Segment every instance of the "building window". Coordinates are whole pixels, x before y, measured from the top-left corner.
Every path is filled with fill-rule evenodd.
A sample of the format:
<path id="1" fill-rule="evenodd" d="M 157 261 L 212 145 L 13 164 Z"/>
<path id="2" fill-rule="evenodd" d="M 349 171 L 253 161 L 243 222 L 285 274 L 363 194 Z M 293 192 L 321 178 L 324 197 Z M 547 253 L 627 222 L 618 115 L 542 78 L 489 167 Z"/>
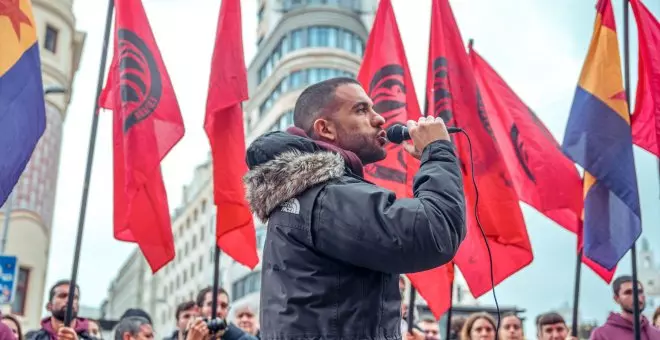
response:
<path id="1" fill-rule="evenodd" d="M 270 55 L 268 59 L 264 61 L 258 72 L 258 83 L 260 83 L 268 77 L 275 69 L 279 60 L 287 54 L 296 50 L 309 47 L 324 47 L 337 48 L 362 57 L 365 44 L 362 38 L 357 34 L 342 28 L 330 26 L 311 26 L 304 28 L 296 29 L 283 36 Z"/>
<path id="2" fill-rule="evenodd" d="M 188 278 L 188 274 L 186 269 L 184 269 L 183 274 L 183 284 L 185 284 L 186 283 Z"/>
<path id="3" fill-rule="evenodd" d="M 200 255 L 198 263 L 198 271 L 201 272 L 202 272 L 203 268 L 203 255 Z"/>
<path id="4" fill-rule="evenodd" d="M 203 242 L 205 238 L 205 228 L 202 226 L 200 230 L 200 242 Z"/>
<path id="5" fill-rule="evenodd" d="M 193 215 L 193 222 L 196 222 L 198 217 L 198 211 L 199 210 L 195 209 Z"/>
<path id="6" fill-rule="evenodd" d="M 306 69 L 294 71 L 288 76 L 281 80 L 280 82 L 266 99 L 259 107 L 259 112 L 262 117 L 264 115 L 270 110 L 280 97 L 284 94 L 327 79 L 338 77 L 346 77 L 355 78 L 354 74 L 350 72 L 338 69 L 330 68 L 309 68 L 311 69 Z"/>
<path id="7" fill-rule="evenodd" d="M 259 291 L 261 282 L 260 278 L 260 274 L 259 270 L 254 272 L 251 272 L 244 277 L 240 279 L 233 283 L 232 288 L 232 297 L 235 301 L 251 293 Z"/>
<path id="8" fill-rule="evenodd" d="M 194 278 L 195 274 L 195 263 L 193 263 L 195 262 L 191 263 L 190 270 L 190 275 L 191 279 Z"/>
<path id="9" fill-rule="evenodd" d="M 58 33 L 59 33 L 57 29 L 50 25 L 47 25 L 46 30 L 46 32 L 44 44 L 44 48 L 48 50 L 53 53 L 56 53 L 57 47 Z"/>
<path id="10" fill-rule="evenodd" d="M 206 211 L 207 200 L 205 199 L 204 199 L 201 204 L 201 212 L 203 215 Z"/>
<path id="11" fill-rule="evenodd" d="M 192 249 L 195 249 L 197 245 L 197 235 L 193 235 L 192 244 Z"/>
<path id="12" fill-rule="evenodd" d="M 266 229 L 264 228 L 258 228 L 256 232 L 257 246 L 259 250 L 262 250 L 265 244 L 266 234 Z"/>
<path id="13" fill-rule="evenodd" d="M 16 289 L 13 304 L 12 302 L 11 312 L 15 314 L 21 315 L 21 316 L 25 314 L 25 310 L 29 283 L 30 273 L 30 269 L 24 267 L 20 267 L 18 273 L 18 277 L 16 283 Z"/>

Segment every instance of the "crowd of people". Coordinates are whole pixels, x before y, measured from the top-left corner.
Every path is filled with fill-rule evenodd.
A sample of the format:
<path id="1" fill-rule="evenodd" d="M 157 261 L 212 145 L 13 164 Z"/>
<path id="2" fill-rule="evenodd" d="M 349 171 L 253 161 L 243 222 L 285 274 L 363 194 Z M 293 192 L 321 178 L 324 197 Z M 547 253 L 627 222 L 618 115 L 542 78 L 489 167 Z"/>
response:
<path id="1" fill-rule="evenodd" d="M 154 331 L 151 317 L 146 311 L 136 308 L 126 310 L 113 328 L 113 339 L 104 339 L 98 320 L 94 320 L 78 317 L 79 287 L 74 298 L 74 318 L 69 328 L 64 325 L 64 321 L 70 282 L 62 280 L 52 286 L 46 308 L 50 315 L 42 320 L 40 329 L 24 331 L 18 318 L 9 314 L 1 315 L 0 340 L 152 340 L 158 338 L 164 340 L 260 340 L 259 307 L 249 304 L 231 305 L 229 294 L 222 288 L 218 289 L 216 317 L 227 322 L 225 331 L 211 334 L 205 320 L 212 319 L 212 287 L 200 290 L 195 301 L 184 301 L 178 305 L 172 325 L 174 332 L 158 337 Z M 496 335 L 497 321 L 493 315 L 485 312 L 474 313 L 466 317 L 460 316 L 451 318 L 449 339 L 440 330 L 440 322 L 430 316 L 419 317 L 415 312 L 415 324 L 411 335 L 405 322 L 409 308 L 401 303 L 402 338 L 419 340 L 523 340 L 527 339 L 548 340 L 573 340 L 568 322 L 558 313 L 550 312 L 539 315 L 535 318 L 536 333 L 530 336 L 524 333 L 524 321 L 519 315 L 511 313 L 501 316 L 499 331 Z M 605 323 L 592 331 L 589 340 L 633 339 L 633 308 L 632 277 L 620 276 L 612 283 L 614 300 L 621 309 L 617 312 L 612 312 Z M 660 308 L 658 308 L 650 321 L 645 317 L 641 316 L 641 332 L 643 340 L 660 340 Z M 639 283 L 640 310 L 644 310 L 645 300 L 643 285 Z M 405 280 L 400 278 L 400 293 L 404 296 Z"/>
<path id="2" fill-rule="evenodd" d="M 571 335 L 569 325 L 561 314 L 554 312 L 549 312 L 539 315 L 535 318 L 536 333 L 530 337 L 524 334 L 523 320 L 520 316 L 513 313 L 501 315 L 499 333 L 496 335 L 497 322 L 494 316 L 485 312 L 478 312 L 465 317 L 453 317 L 450 324 L 450 335 L 449 340 L 523 340 L 527 339 L 548 340 L 577 340 L 578 338 Z M 615 279 L 612 285 L 614 302 L 621 308 L 618 312 L 611 312 L 604 324 L 592 330 L 589 339 L 596 340 L 634 339 L 633 318 L 633 306 L 632 277 L 625 275 Z M 415 339 L 423 340 L 446 340 L 444 334 L 440 334 L 440 328 L 437 320 L 429 317 L 418 319 L 415 327 L 419 334 Z M 641 340 L 647 340 L 660 339 L 660 308 L 657 307 L 650 322 L 643 314 L 641 320 Z M 640 282 L 638 286 L 640 311 L 645 309 L 645 298 L 643 286 Z M 402 328 L 403 333 L 408 331 L 405 321 Z M 407 310 L 404 306 L 402 314 L 405 320 Z"/>

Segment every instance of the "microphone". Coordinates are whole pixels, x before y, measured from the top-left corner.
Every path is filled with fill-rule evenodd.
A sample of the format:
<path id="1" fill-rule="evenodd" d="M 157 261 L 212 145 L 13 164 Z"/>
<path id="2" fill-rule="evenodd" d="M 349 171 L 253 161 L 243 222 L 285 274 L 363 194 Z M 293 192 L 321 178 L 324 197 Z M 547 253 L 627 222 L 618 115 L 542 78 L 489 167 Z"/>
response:
<path id="1" fill-rule="evenodd" d="M 407 127 L 400 123 L 396 123 L 386 129 L 386 136 L 389 141 L 396 144 L 401 144 L 405 140 L 410 140 L 411 138 Z M 463 131 L 461 128 L 453 127 L 447 127 L 448 133 L 452 134 Z"/>

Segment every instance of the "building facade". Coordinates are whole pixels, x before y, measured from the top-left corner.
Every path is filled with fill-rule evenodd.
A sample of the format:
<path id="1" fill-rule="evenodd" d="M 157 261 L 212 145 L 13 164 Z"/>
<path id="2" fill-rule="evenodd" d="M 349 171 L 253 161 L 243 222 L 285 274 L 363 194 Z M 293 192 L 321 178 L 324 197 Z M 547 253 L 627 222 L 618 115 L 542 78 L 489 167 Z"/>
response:
<path id="1" fill-rule="evenodd" d="M 45 96 L 47 126 L 19 182 L 14 189 L 7 203 L 0 210 L 0 223 L 4 223 L 8 205 L 11 211 L 6 243 L 6 254 L 17 256 L 19 263 L 16 294 L 12 305 L 3 307 L 3 312 L 15 314 L 22 319 L 23 327 L 27 329 L 37 328 L 45 305 L 43 299 L 48 261 L 52 221 L 57 183 L 63 124 L 71 97 L 71 89 L 80 60 L 85 39 L 85 34 L 75 30 L 75 18 L 72 11 L 72 0 L 32 0 L 33 13 L 38 34 L 42 67 L 42 76 L 45 89 L 64 89 L 66 93 L 52 93 Z"/>
<path id="2" fill-rule="evenodd" d="M 283 129 L 293 124 L 293 110 L 295 102 L 303 88 L 311 84 L 330 78 L 340 76 L 356 77 L 358 72 L 373 17 L 377 4 L 376 0 L 260 0 L 258 4 L 258 24 L 257 35 L 258 51 L 248 68 L 248 82 L 250 97 L 244 108 L 246 112 L 244 121 L 247 132 L 248 143 L 262 133 L 273 130 Z"/>

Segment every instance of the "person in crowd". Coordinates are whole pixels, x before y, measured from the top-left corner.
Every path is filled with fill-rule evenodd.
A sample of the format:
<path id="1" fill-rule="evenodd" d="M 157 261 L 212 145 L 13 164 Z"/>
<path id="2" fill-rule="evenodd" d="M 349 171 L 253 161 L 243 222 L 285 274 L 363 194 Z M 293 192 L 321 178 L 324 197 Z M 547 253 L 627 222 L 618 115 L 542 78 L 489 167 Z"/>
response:
<path id="1" fill-rule="evenodd" d="M 19 335 L 15 334 L 10 327 L 5 322 L 1 322 L 3 323 L 0 323 L 0 340 L 17 340 Z"/>
<path id="2" fill-rule="evenodd" d="M 397 339 L 401 331 L 401 297 L 398 284 L 399 275 L 435 268 L 448 262 L 453 258 L 465 236 L 465 201 L 461 171 L 446 128 L 441 118 L 427 117 L 407 123 L 413 143 L 405 143 L 397 159 L 417 158 L 421 165 L 412 182 L 413 198 L 396 197 L 395 193 L 365 180 L 363 166 L 385 159 L 387 143 L 384 118 L 374 110 L 374 104 L 360 84 L 353 78 L 333 78 L 308 86 L 297 99 L 294 110 L 294 127 L 284 132 L 270 132 L 257 138 L 248 148 L 246 159 L 249 170 L 245 176 L 246 198 L 257 218 L 268 223 L 267 240 L 262 259 L 261 336 L 263 340 L 294 338 L 299 340 L 324 338 L 379 339 Z M 394 158 L 393 164 L 373 172 L 383 180 L 402 183 L 406 178 L 405 168 Z"/>
<path id="3" fill-rule="evenodd" d="M 450 329 L 450 333 L 449 340 L 458 340 L 460 339 L 460 335 L 465 324 L 467 319 L 465 316 L 455 316 L 451 318 Z"/>
<path id="4" fill-rule="evenodd" d="M 124 319 L 124 318 L 136 316 L 145 318 L 149 323 L 149 324 L 153 325 L 153 322 L 151 317 L 147 312 L 142 309 L 136 308 L 129 308 L 124 312 L 120 318 L 120 320 Z"/>
<path id="5" fill-rule="evenodd" d="M 103 340 L 103 336 L 101 330 L 99 322 L 95 320 L 88 319 L 88 332 L 90 336 L 97 340 Z"/>
<path id="6" fill-rule="evenodd" d="M 234 306 L 233 308 L 234 323 L 245 332 L 260 339 L 259 331 L 258 308 L 249 303 L 245 303 L 243 304 Z"/>
<path id="7" fill-rule="evenodd" d="M 245 332 L 234 324 L 227 321 L 227 317 L 229 309 L 229 295 L 223 288 L 219 288 L 217 292 L 217 307 L 214 315 L 212 309 L 213 287 L 206 287 L 199 292 L 196 298 L 197 307 L 200 313 L 200 317 L 196 318 L 190 322 L 187 328 L 188 332 L 186 340 L 209 340 L 209 331 L 205 320 L 210 320 L 214 318 L 218 318 L 224 321 L 227 327 L 221 337 L 221 340 L 257 340 L 257 338 Z"/>
<path id="8" fill-rule="evenodd" d="M 595 340 L 626 339 L 631 339 L 634 337 L 633 312 L 634 305 L 633 290 L 633 280 L 631 276 L 626 275 L 615 278 L 612 285 L 614 301 L 622 310 L 618 313 L 611 312 L 606 322 L 602 326 L 595 328 L 591 334 L 590 339 Z M 640 315 L 640 323 L 641 327 L 640 331 L 642 340 L 660 340 L 660 329 L 653 327 L 645 316 Z M 645 297 L 642 283 L 637 281 L 639 298 L 638 304 L 640 312 L 644 310 L 645 304 Z"/>
<path id="9" fill-rule="evenodd" d="M 537 334 L 538 340 L 578 340 L 574 337 L 569 335 L 569 329 L 563 317 L 559 314 L 555 312 L 547 312 L 536 317 Z"/>
<path id="10" fill-rule="evenodd" d="M 461 340 L 495 340 L 495 336 L 496 324 L 494 318 L 490 314 L 483 312 L 471 314 L 466 320 L 461 332 Z"/>
<path id="11" fill-rule="evenodd" d="M 421 330 L 424 334 L 426 340 L 441 340 L 440 333 L 440 329 L 438 321 L 431 317 L 424 317 L 419 321 L 417 325 Z"/>
<path id="12" fill-rule="evenodd" d="M 69 295 L 70 281 L 66 280 L 62 280 L 55 283 L 49 291 L 49 299 L 46 305 L 46 310 L 52 315 L 42 320 L 41 325 L 41 329 L 30 334 L 29 340 L 93 340 L 89 333 L 89 327 L 87 319 L 77 317 L 79 306 L 80 289 L 76 284 L 75 293 L 73 300 L 73 317 L 70 328 L 64 325 L 67 302 Z"/>
<path id="13" fill-rule="evenodd" d="M 115 329 L 114 340 L 154 340 L 154 333 L 151 321 L 141 316 L 129 316 L 121 318 Z"/>
<path id="14" fill-rule="evenodd" d="M 184 340 L 184 332 L 187 328 L 188 324 L 199 314 L 195 301 L 184 301 L 177 306 L 175 314 L 176 328 L 173 332 L 169 337 L 166 337 L 162 340 Z"/>
<path id="15" fill-rule="evenodd" d="M 654 326 L 657 328 L 660 328 L 660 307 L 658 307 L 655 311 L 653 315 L 652 321 Z"/>
<path id="16" fill-rule="evenodd" d="M 14 335 L 16 340 L 24 340 L 24 336 L 22 330 L 21 324 L 19 320 L 14 316 L 9 314 L 3 314 L 2 317 L 2 323 L 8 326 L 11 330 Z"/>
<path id="17" fill-rule="evenodd" d="M 499 334 L 499 340 L 524 340 L 523 327 L 522 320 L 514 313 L 509 313 L 502 316 Z"/>

